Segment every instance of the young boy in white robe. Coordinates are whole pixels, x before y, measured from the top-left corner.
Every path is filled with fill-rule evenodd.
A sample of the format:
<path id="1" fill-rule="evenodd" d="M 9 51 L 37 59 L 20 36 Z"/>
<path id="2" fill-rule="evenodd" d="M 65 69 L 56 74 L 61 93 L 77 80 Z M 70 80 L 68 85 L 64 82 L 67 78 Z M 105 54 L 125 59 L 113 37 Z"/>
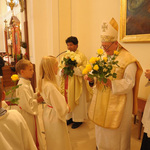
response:
<path id="1" fill-rule="evenodd" d="M 31 81 L 28 79 L 31 79 L 33 76 L 34 71 L 33 70 L 33 66 L 29 60 L 24 59 L 20 60 L 19 60 L 16 65 L 16 70 L 19 75 L 20 75 L 20 79 L 18 83 L 18 84 L 22 84 L 16 91 L 16 96 L 20 98 L 19 101 L 19 107 L 21 108 L 20 111 L 26 122 L 30 130 L 32 136 L 37 147 L 37 149 L 42 150 L 44 149 L 42 139 L 41 133 L 38 120 L 38 102 L 42 102 L 43 100 L 43 99 L 38 92 L 38 94 L 33 92 L 33 89 L 31 85 Z"/>
<path id="2" fill-rule="evenodd" d="M 0 86 L 0 149 L 5 150 L 37 150 L 37 149 L 34 142 L 28 127 L 24 119 L 18 111 L 14 110 L 8 110 L 8 111 L 1 106 L 6 103 L 3 103 L 2 105 L 2 90 Z"/>
<path id="3" fill-rule="evenodd" d="M 49 57 L 43 57 L 41 61 L 40 67 L 39 84 L 39 90 L 46 104 L 46 105 L 43 112 L 43 121 L 45 130 L 46 142 L 47 146 L 47 150 L 71 150 L 71 146 L 69 137 L 66 122 L 66 118 L 65 120 L 66 115 L 69 111 L 69 107 L 67 105 L 64 97 L 60 92 L 57 85 L 56 77 L 58 69 L 58 62 L 55 57 L 51 56 L 47 56 Z"/>

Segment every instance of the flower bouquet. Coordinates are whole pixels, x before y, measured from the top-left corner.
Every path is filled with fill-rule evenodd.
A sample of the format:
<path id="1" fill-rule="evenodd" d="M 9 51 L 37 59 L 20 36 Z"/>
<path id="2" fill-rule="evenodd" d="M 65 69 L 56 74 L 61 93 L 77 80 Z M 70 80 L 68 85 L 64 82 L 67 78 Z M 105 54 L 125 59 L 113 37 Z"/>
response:
<path id="1" fill-rule="evenodd" d="M 109 56 L 105 57 L 104 55 L 104 51 L 102 49 L 98 49 L 97 52 L 97 57 L 92 57 L 89 62 L 90 62 L 82 72 L 82 74 L 85 74 L 89 75 L 87 76 L 93 79 L 95 76 L 100 83 L 102 82 L 106 83 L 108 78 L 111 76 L 112 78 L 116 78 L 117 76 L 117 74 L 113 72 L 112 71 L 114 65 L 115 67 L 115 65 L 119 67 L 118 63 L 119 62 L 115 60 L 116 56 L 118 56 L 119 52 L 118 51 L 114 51 L 114 55 L 113 56 Z"/>
<path id="2" fill-rule="evenodd" d="M 13 74 L 11 77 L 12 81 L 14 82 L 14 86 L 13 87 L 12 86 L 10 90 L 6 92 L 6 94 L 7 96 L 11 94 L 11 96 L 9 100 L 6 102 L 9 102 L 10 106 L 11 109 L 11 105 L 12 105 L 20 103 L 18 102 L 19 98 L 18 97 L 14 97 L 15 90 L 18 88 L 20 88 L 18 87 L 22 85 L 23 84 L 16 85 L 16 83 L 19 79 L 18 75 L 17 74 Z"/>
<path id="3" fill-rule="evenodd" d="M 77 64 L 80 63 L 80 59 L 79 55 L 72 51 L 67 50 L 67 51 L 61 62 L 61 63 L 63 67 L 64 72 L 63 72 L 65 77 L 69 75 L 70 76 L 72 77 L 74 73 L 74 67 L 77 67 Z"/>

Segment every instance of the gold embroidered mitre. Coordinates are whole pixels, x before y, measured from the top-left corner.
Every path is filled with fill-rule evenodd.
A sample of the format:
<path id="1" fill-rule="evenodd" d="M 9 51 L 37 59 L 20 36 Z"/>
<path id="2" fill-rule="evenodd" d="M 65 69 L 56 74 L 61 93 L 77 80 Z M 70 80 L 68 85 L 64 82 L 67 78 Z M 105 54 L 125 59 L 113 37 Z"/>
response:
<path id="1" fill-rule="evenodd" d="M 109 21 L 111 22 L 104 21 L 102 22 L 101 29 L 101 42 L 112 42 L 117 41 L 118 37 L 118 25 L 115 19 L 113 18 Z"/>

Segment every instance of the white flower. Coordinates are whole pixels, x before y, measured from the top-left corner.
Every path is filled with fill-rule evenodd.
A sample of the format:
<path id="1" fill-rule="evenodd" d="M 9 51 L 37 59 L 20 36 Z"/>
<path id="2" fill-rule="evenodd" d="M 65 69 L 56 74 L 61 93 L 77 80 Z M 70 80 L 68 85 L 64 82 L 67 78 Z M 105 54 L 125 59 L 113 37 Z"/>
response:
<path id="1" fill-rule="evenodd" d="M 79 65 L 81 62 L 80 55 L 78 54 L 76 54 L 75 59 Z"/>
<path id="2" fill-rule="evenodd" d="M 78 64 L 81 63 L 80 55 L 75 53 L 75 52 L 68 50 L 66 51 L 68 52 L 66 52 L 64 57 L 67 58 L 74 58 L 77 62 Z"/>
<path id="3" fill-rule="evenodd" d="M 66 52 L 64 57 L 67 58 L 74 58 L 76 54 L 72 51 L 68 50 L 66 51 L 68 52 Z"/>

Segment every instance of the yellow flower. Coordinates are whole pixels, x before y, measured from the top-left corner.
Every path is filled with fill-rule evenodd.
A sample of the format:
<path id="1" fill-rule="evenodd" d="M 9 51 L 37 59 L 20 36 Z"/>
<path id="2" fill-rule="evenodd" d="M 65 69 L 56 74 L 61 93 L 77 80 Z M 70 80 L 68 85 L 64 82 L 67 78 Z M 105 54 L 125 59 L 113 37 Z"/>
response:
<path id="1" fill-rule="evenodd" d="M 97 71 L 99 68 L 99 66 L 98 65 L 94 65 L 93 69 Z"/>
<path id="2" fill-rule="evenodd" d="M 108 58 L 107 57 L 103 57 L 103 59 L 106 63 Z"/>
<path id="3" fill-rule="evenodd" d="M 72 56 L 71 60 L 74 61 L 75 60 Z"/>
<path id="4" fill-rule="evenodd" d="M 107 72 L 107 69 L 105 68 L 104 67 L 103 72 Z"/>
<path id="5" fill-rule="evenodd" d="M 114 52 L 114 55 L 118 55 L 119 53 L 116 49 Z"/>
<path id="6" fill-rule="evenodd" d="M 108 64 L 105 64 L 106 67 L 108 67 Z"/>
<path id="7" fill-rule="evenodd" d="M 92 57 L 89 62 L 93 64 L 96 62 L 96 58 L 94 57 Z"/>
<path id="8" fill-rule="evenodd" d="M 101 59 L 98 57 L 95 59 L 98 61 Z"/>
<path id="9" fill-rule="evenodd" d="M 17 74 L 13 74 L 11 77 L 12 81 L 14 81 L 14 82 L 18 80 L 19 80 L 19 76 Z"/>
<path id="10" fill-rule="evenodd" d="M 87 65 L 86 66 L 87 71 L 89 71 L 89 73 L 92 69 L 92 66 L 89 64 Z"/>
<path id="11" fill-rule="evenodd" d="M 103 50 L 102 49 L 98 49 L 97 52 L 100 56 L 101 55 L 103 54 Z"/>
<path id="12" fill-rule="evenodd" d="M 88 71 L 85 67 L 85 69 L 83 69 L 82 74 L 84 74 L 84 75 L 88 73 Z"/>

